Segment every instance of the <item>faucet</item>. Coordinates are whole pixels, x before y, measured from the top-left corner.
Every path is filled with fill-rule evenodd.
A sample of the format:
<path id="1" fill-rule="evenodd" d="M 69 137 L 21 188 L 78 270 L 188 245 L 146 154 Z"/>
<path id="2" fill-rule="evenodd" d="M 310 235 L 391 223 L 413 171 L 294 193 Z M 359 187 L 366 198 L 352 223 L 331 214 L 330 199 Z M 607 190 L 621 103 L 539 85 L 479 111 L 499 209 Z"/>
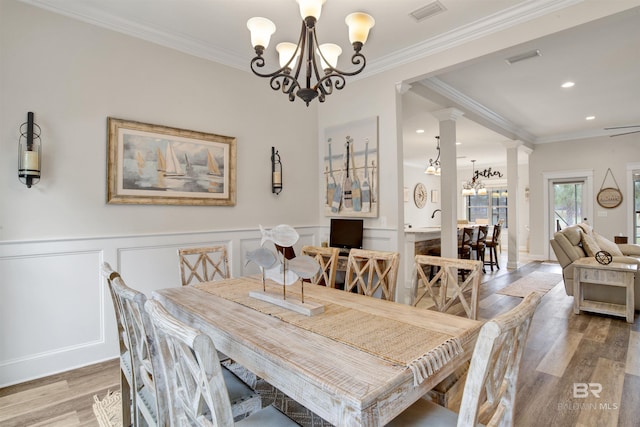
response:
<path id="1" fill-rule="evenodd" d="M 431 216 L 432 220 L 434 218 L 436 213 L 439 212 L 441 212 L 441 209 L 437 209 L 435 210 L 434 210 Z"/>

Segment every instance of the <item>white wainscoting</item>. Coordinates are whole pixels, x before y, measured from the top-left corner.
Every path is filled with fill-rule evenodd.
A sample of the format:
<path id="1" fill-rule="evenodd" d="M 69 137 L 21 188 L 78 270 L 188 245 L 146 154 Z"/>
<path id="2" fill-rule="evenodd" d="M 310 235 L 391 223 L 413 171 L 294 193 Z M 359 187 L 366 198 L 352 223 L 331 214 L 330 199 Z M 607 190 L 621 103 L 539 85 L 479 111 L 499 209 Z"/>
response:
<path id="1" fill-rule="evenodd" d="M 260 246 L 261 235 L 258 228 L 209 232 L 136 236 L 125 236 L 22 242 L 0 242 L 0 387 L 14 384 L 114 358 L 119 354 L 114 311 L 110 295 L 100 272 L 101 263 L 107 262 L 120 273 L 128 285 L 143 292 L 148 296 L 155 290 L 179 285 L 180 281 L 177 252 L 178 248 L 217 245 L 227 245 L 232 276 L 236 276 L 259 273 L 258 267 L 246 263 L 246 253 Z M 397 250 L 396 230 L 365 229 L 364 248 L 382 250 Z M 296 228 L 301 237 L 295 247 L 297 254 L 303 245 L 320 245 L 320 238 L 328 235 L 328 227 L 306 226 Z"/>

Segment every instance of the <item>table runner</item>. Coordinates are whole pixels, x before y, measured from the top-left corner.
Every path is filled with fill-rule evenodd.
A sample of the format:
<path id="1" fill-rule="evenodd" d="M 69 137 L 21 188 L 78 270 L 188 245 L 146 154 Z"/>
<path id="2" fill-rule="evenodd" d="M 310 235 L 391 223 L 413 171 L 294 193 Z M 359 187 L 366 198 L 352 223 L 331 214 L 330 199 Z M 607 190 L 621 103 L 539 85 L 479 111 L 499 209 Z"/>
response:
<path id="1" fill-rule="evenodd" d="M 414 376 L 414 385 L 419 384 L 463 351 L 459 338 L 454 336 L 423 327 L 412 325 L 406 323 L 305 295 L 305 301 L 310 301 L 324 305 L 325 309 L 324 313 L 313 316 L 306 316 L 249 296 L 249 291 L 262 291 L 262 284 L 258 281 L 245 278 L 203 283 L 194 286 L 209 293 L 275 317 L 281 320 L 363 351 L 392 363 L 410 368 Z M 300 300 L 300 289 L 288 286 L 286 290 L 289 297 Z M 276 290 L 282 286 L 269 286 Z"/>

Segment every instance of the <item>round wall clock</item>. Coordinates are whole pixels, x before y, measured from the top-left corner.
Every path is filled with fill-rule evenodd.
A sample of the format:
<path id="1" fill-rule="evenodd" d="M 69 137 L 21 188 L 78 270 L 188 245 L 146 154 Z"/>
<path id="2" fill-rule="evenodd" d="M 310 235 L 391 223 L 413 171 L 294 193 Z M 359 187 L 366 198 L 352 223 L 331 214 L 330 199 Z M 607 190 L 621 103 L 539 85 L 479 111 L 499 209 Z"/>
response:
<path id="1" fill-rule="evenodd" d="M 423 183 L 417 183 L 414 189 L 414 200 L 415 204 L 418 208 L 422 208 L 426 205 L 427 199 L 427 190 Z"/>

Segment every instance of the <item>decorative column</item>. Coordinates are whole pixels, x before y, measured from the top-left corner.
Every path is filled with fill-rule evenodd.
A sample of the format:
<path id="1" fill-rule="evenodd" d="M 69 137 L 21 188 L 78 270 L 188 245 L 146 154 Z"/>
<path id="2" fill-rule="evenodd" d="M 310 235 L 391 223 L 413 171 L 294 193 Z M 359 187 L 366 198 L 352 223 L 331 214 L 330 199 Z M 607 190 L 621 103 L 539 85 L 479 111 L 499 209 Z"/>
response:
<path id="1" fill-rule="evenodd" d="M 441 214 L 441 256 L 449 258 L 457 258 L 457 203 L 458 199 L 457 184 L 456 143 L 456 120 L 461 117 L 464 113 L 458 109 L 452 108 L 448 108 L 430 113 L 439 120 L 441 166 L 442 170 L 440 182 Z"/>
<path id="2" fill-rule="evenodd" d="M 520 221 L 519 166 L 519 155 L 530 154 L 532 150 L 520 141 L 504 141 L 507 153 L 507 183 L 508 199 L 507 203 L 508 213 L 508 254 L 507 269 L 516 269 L 520 266 L 519 259 L 520 225 Z"/>

